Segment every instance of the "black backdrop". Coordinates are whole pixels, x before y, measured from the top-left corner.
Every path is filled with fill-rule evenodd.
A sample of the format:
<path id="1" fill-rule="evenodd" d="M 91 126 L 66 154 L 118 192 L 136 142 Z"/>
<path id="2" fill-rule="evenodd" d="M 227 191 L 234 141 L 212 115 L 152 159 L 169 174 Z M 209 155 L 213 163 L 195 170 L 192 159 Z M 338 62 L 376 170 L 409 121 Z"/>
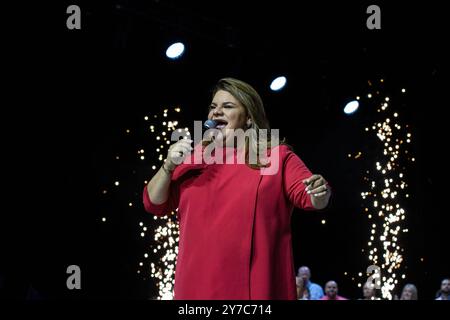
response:
<path id="1" fill-rule="evenodd" d="M 134 222 L 149 217 L 137 208 L 132 217 L 125 209 L 110 204 L 127 203 L 130 193 L 124 192 L 106 206 L 98 194 L 102 187 L 118 171 L 136 170 L 151 174 L 144 162 L 135 168 L 133 161 L 117 163 L 111 160 L 117 149 L 131 151 L 140 140 L 124 140 L 123 128 L 136 127 L 144 114 L 158 111 L 164 106 L 180 104 L 185 112 L 185 122 L 204 119 L 212 85 L 221 77 L 234 76 L 253 84 L 263 97 L 272 126 L 279 129 L 311 169 L 328 177 L 335 190 L 333 206 L 325 212 L 316 214 L 294 211 L 292 223 L 296 268 L 305 263 L 311 267 L 314 281 L 321 283 L 336 278 L 343 294 L 356 299 L 361 291 L 342 273 L 363 271 L 366 262 L 360 251 L 368 235 L 367 221 L 361 216 L 357 168 L 344 157 L 351 151 L 365 146 L 358 134 L 361 124 L 370 118 L 364 111 L 350 118 L 341 113 L 344 102 L 367 91 L 367 80 L 385 79 L 387 94 L 405 86 L 408 92 L 403 113 L 416 132 L 412 148 L 418 161 L 409 173 L 412 198 L 407 205 L 409 233 L 404 242 L 408 281 L 418 285 L 420 298 L 432 298 L 442 278 L 448 276 L 446 218 L 446 142 L 444 50 L 445 28 L 442 6 L 432 3 L 413 5 L 409 3 L 379 4 L 382 10 L 382 30 L 370 31 L 365 26 L 367 3 L 332 4 L 320 2 L 301 4 L 234 2 L 189 3 L 170 1 L 124 1 L 92 3 L 81 1 L 82 31 L 67 30 L 65 24 L 67 3 L 30 7 L 26 10 L 12 10 L 16 19 L 9 26 L 13 33 L 6 61 L 8 70 L 4 117 L 5 199 L 3 203 L 6 229 L 2 262 L 5 296 L 25 297 L 31 285 L 42 297 L 86 297 L 152 298 L 155 294 L 153 283 L 136 275 L 136 264 L 145 245 L 139 238 Z M 83 271 L 83 291 L 71 292 L 65 288 L 66 266 L 79 264 Z M 164 50 L 174 39 L 187 42 L 187 52 L 180 61 L 166 61 Z M 288 87 L 275 95 L 267 89 L 271 79 L 281 73 L 288 77 Z M 106 229 L 98 220 L 106 210 L 112 218 Z M 328 220 L 324 227 L 319 223 L 322 219 Z"/>

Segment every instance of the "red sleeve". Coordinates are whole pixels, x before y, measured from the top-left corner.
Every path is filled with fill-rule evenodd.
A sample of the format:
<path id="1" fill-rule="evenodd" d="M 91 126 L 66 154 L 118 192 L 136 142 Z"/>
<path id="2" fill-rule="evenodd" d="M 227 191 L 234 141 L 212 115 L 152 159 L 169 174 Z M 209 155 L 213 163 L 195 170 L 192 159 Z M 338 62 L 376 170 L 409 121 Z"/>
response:
<path id="1" fill-rule="evenodd" d="M 169 214 L 173 211 L 178 207 L 179 199 L 179 189 L 176 183 L 172 181 L 170 188 L 169 197 L 165 203 L 159 204 L 154 204 L 150 199 L 147 189 L 147 184 L 145 187 L 143 193 L 143 201 L 145 210 L 150 213 L 160 216 Z"/>
<path id="2" fill-rule="evenodd" d="M 286 195 L 291 203 L 296 207 L 305 210 L 315 210 L 311 202 L 311 197 L 307 194 L 305 190 L 306 186 L 302 181 L 312 176 L 312 174 L 303 162 L 296 154 L 289 150 L 287 150 L 287 154 L 284 161 L 283 170 L 283 176 L 284 188 Z"/>

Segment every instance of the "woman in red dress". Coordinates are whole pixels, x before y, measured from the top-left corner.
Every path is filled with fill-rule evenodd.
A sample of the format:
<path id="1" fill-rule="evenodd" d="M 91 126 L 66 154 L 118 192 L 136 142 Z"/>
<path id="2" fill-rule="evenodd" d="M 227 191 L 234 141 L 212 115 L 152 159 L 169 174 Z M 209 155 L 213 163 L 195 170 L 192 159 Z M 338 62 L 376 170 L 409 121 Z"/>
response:
<path id="1" fill-rule="evenodd" d="M 260 96 L 251 86 L 239 80 L 226 78 L 220 80 L 214 90 L 208 118 L 217 122 L 217 127 L 223 135 L 223 139 L 213 139 L 191 148 L 192 140 L 182 139 L 170 146 L 165 162 L 144 189 L 143 198 L 145 208 L 148 212 L 158 215 L 168 214 L 178 208 L 177 215 L 180 227 L 179 247 L 177 260 L 174 299 L 202 299 L 239 300 L 296 299 L 296 283 L 291 238 L 290 219 L 294 206 L 306 210 L 324 209 L 328 204 L 331 192 L 323 176 L 312 174 L 302 161 L 287 145 L 278 143 L 268 138 L 266 151 L 270 158 L 270 163 L 250 163 L 248 155 L 254 143 L 247 138 L 243 148 L 236 146 L 231 129 L 254 130 L 259 133 L 261 129 L 270 129 Z M 197 154 L 203 155 L 207 147 L 217 145 L 227 158 L 235 160 L 241 155 L 245 155 L 245 163 L 221 163 L 202 160 L 200 164 L 190 160 Z"/>

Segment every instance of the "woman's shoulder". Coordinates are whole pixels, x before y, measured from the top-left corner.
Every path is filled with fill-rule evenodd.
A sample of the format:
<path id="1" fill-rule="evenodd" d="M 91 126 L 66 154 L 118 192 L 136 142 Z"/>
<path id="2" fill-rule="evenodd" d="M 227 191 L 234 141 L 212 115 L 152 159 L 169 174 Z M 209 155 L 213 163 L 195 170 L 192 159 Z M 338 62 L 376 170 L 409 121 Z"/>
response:
<path id="1" fill-rule="evenodd" d="M 289 155 L 291 154 L 295 154 L 292 147 L 289 145 L 284 143 L 282 144 L 281 144 L 274 146 L 271 147 L 270 152 L 272 154 L 279 154 L 280 158 L 285 158 Z"/>
<path id="2" fill-rule="evenodd" d="M 292 153 L 293 149 L 290 145 L 289 145 L 285 143 L 280 143 L 282 144 L 279 144 L 271 148 L 279 148 L 280 151 L 287 152 L 291 151 Z"/>
<path id="3" fill-rule="evenodd" d="M 288 160 L 293 154 L 292 150 L 289 145 L 283 144 L 278 145 L 269 147 L 265 155 L 261 155 L 262 162 L 268 165 L 264 166 L 266 167 L 261 168 L 263 175 L 276 175 L 282 172 L 281 168 L 283 168 Z"/>

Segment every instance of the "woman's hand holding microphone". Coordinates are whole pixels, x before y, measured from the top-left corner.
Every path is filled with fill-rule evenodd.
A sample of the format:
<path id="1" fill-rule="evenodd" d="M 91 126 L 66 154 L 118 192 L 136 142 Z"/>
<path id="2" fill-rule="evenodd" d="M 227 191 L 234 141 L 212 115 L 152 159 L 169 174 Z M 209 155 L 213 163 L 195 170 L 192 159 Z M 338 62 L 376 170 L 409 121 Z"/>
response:
<path id="1" fill-rule="evenodd" d="M 162 167 L 165 172 L 169 174 L 173 172 L 177 166 L 181 164 L 184 160 L 191 152 L 194 149 L 190 146 L 193 140 L 189 139 L 181 139 L 170 146 L 167 155 L 166 160 Z"/>

